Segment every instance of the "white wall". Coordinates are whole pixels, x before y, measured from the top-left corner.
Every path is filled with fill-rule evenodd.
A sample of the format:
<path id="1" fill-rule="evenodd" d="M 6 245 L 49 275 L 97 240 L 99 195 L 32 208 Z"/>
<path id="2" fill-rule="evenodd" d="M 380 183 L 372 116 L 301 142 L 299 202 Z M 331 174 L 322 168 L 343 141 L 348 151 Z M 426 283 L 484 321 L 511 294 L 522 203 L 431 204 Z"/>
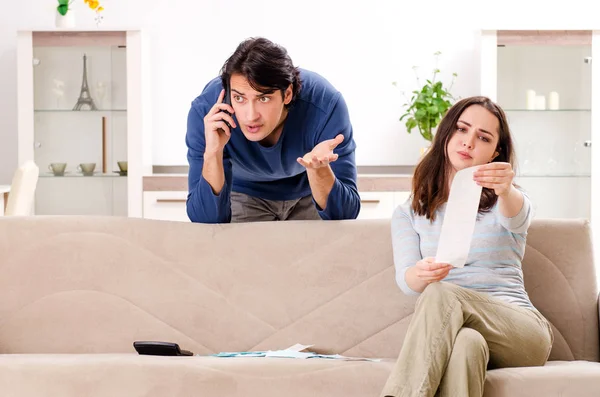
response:
<path id="1" fill-rule="evenodd" d="M 414 2 L 377 0 L 352 4 L 346 0 L 306 0 L 302 2 L 285 2 L 273 0 L 169 0 L 103 0 L 106 9 L 104 27 L 119 29 L 145 27 L 151 42 L 154 148 L 154 164 L 186 165 L 184 137 L 186 118 L 190 103 L 209 79 L 216 76 L 222 63 L 240 41 L 248 37 L 262 35 L 287 47 L 296 65 L 318 71 L 342 91 L 349 105 L 358 145 L 357 160 L 359 165 L 398 165 L 414 163 L 424 142 L 416 132 L 409 136 L 400 122 L 402 96 L 390 83 L 396 79 L 405 90 L 416 89 L 412 65 L 420 65 L 424 74 L 433 67 L 433 52 L 442 50 L 441 69 L 446 80 L 453 71 L 459 74 L 454 93 L 460 97 L 479 93 L 479 70 L 478 31 L 483 28 L 566 29 L 598 29 L 600 25 L 582 0 L 575 0 L 560 8 L 551 7 L 544 1 L 504 1 L 493 4 L 470 0 Z M 10 1 L 10 11 L 2 14 L 0 24 L 0 165 L 0 183 L 8 183 L 16 166 L 16 67 L 15 32 L 19 29 L 54 29 L 54 3 L 50 0 Z M 94 28 L 93 15 L 83 4 L 83 0 L 75 0 L 78 28 Z"/>

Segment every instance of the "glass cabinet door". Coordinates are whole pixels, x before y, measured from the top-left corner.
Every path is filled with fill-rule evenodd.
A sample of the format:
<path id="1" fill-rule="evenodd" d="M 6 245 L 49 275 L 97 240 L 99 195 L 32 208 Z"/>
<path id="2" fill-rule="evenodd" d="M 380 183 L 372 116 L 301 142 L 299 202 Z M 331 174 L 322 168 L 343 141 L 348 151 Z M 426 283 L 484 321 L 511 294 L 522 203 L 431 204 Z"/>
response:
<path id="1" fill-rule="evenodd" d="M 531 32 L 497 31 L 497 102 L 505 110 L 515 142 L 517 165 L 517 183 L 527 191 L 533 200 L 537 218 L 591 218 L 591 105 L 592 83 L 591 56 L 591 32 L 563 33 L 535 31 Z"/>
<path id="2" fill-rule="evenodd" d="M 34 160 L 40 168 L 40 176 L 36 190 L 35 213 L 39 215 L 127 215 L 127 87 L 125 33 L 111 41 L 97 37 L 91 32 L 74 39 L 64 40 L 60 33 L 36 32 L 33 37 L 34 111 Z"/>

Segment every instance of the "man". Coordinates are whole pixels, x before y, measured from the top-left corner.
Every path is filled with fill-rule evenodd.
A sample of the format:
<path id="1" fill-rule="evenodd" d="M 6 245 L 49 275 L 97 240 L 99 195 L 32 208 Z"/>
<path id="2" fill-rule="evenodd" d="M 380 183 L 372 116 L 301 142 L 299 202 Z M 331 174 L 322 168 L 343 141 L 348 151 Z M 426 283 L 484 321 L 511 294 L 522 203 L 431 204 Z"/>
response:
<path id="1" fill-rule="evenodd" d="M 360 209 L 360 201 L 356 185 L 355 144 L 347 107 L 341 95 L 327 80 L 315 73 L 295 67 L 285 49 L 264 38 L 243 41 L 223 66 L 220 77 L 213 79 L 193 102 L 189 112 L 186 139 L 189 166 L 187 212 L 191 222 L 216 223 L 261 221 L 322 219 L 329 220 L 356 219 Z M 231 95 L 226 98 L 225 88 L 229 89 Z"/>

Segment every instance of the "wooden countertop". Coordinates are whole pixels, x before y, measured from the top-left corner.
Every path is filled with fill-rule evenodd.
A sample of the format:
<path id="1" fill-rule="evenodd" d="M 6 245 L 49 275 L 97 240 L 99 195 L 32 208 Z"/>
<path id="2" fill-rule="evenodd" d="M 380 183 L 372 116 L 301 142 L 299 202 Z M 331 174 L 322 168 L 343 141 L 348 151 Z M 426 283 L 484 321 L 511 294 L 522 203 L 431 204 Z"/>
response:
<path id="1" fill-rule="evenodd" d="M 412 174 L 358 174 L 358 188 L 360 192 L 410 191 L 412 180 Z M 143 191 L 187 191 L 187 174 L 155 174 L 143 177 Z"/>

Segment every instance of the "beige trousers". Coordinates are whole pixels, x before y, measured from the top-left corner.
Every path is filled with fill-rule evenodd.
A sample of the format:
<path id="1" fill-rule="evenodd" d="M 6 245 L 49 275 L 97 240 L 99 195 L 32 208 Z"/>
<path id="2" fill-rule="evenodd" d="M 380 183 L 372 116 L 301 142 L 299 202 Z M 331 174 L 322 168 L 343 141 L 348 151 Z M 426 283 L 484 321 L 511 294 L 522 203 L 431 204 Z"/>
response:
<path id="1" fill-rule="evenodd" d="M 544 365 L 549 356 L 553 341 L 553 335 L 549 323 L 539 312 L 508 303 L 481 293 L 446 282 L 439 282 L 428 285 L 419 298 L 397 362 L 382 392 L 381 396 L 401 396 L 482 397 L 487 368 L 538 366 Z"/>

